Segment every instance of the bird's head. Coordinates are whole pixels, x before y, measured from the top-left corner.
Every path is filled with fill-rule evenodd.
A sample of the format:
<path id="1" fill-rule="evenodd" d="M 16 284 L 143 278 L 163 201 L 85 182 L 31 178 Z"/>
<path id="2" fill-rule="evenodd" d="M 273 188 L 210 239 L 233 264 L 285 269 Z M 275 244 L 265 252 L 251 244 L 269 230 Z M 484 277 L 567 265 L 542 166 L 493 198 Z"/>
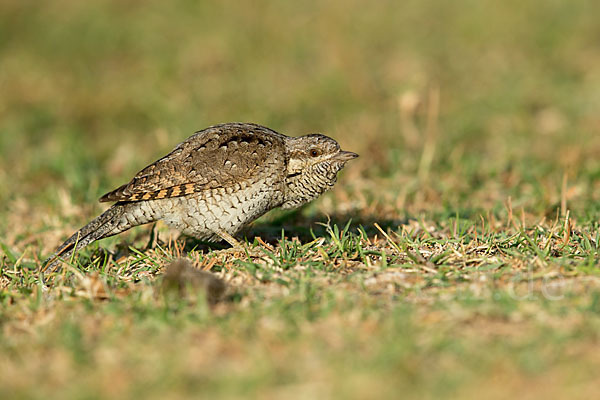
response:
<path id="1" fill-rule="evenodd" d="M 306 136 L 291 138 L 286 142 L 286 152 L 288 156 L 286 175 L 285 181 L 286 185 L 286 193 L 283 208 L 287 209 L 294 208 L 314 199 L 334 185 L 339 171 L 345 166 L 346 162 L 357 157 L 356 153 L 341 150 L 339 144 L 332 138 L 319 134 L 311 134 Z"/>

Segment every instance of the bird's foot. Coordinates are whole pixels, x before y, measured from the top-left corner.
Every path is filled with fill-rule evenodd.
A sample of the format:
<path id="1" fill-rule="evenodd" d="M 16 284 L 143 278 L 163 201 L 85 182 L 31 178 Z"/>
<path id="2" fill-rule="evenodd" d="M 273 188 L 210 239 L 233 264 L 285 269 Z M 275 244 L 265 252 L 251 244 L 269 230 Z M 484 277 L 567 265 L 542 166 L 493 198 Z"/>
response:
<path id="1" fill-rule="evenodd" d="M 264 256 L 264 254 L 260 248 L 252 248 L 240 242 L 228 233 L 223 231 L 216 232 L 216 234 L 233 247 L 221 250 L 214 251 L 213 254 L 217 255 L 232 256 L 238 258 L 245 256 L 250 257 L 256 258 Z"/>

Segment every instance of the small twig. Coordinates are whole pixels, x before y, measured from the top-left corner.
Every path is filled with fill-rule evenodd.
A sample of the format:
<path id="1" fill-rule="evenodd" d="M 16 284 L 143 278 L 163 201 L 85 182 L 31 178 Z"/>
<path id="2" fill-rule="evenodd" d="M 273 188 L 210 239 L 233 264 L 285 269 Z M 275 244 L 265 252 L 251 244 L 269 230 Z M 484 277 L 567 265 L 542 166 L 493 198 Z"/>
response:
<path id="1" fill-rule="evenodd" d="M 379 230 L 386 239 L 389 244 L 400 254 L 403 252 L 400 248 L 391 238 L 378 224 L 379 223 L 374 223 L 374 227 L 375 226 L 377 230 Z"/>
<path id="2" fill-rule="evenodd" d="M 506 206 L 508 214 L 507 221 L 507 229 L 512 223 L 513 225 L 513 217 L 512 200 L 510 195 L 507 200 Z"/>
<path id="3" fill-rule="evenodd" d="M 571 234 L 571 230 L 570 211 L 568 210 L 567 209 L 566 213 L 564 225 L 563 240 L 563 244 L 562 249 L 563 249 L 567 246 L 570 241 Z"/>
<path id="4" fill-rule="evenodd" d="M 567 208 L 567 200 L 568 178 L 567 173 L 566 171 L 563 173 L 563 177 L 561 191 L 561 216 L 566 216 L 568 211 Z"/>

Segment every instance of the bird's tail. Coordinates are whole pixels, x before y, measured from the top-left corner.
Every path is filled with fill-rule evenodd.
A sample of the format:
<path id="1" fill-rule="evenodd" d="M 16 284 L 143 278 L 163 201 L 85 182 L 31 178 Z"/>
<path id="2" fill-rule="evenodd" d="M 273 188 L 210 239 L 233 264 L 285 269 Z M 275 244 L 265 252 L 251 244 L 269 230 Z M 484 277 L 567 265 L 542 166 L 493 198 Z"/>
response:
<path id="1" fill-rule="evenodd" d="M 129 229 L 132 225 L 122 224 L 122 217 L 125 211 L 126 204 L 121 204 L 117 203 L 71 236 L 61 245 L 57 249 L 54 254 L 45 261 L 42 268 L 43 271 L 54 271 L 62 260 L 68 260 L 74 253 L 95 241 L 104 238 L 115 235 Z"/>

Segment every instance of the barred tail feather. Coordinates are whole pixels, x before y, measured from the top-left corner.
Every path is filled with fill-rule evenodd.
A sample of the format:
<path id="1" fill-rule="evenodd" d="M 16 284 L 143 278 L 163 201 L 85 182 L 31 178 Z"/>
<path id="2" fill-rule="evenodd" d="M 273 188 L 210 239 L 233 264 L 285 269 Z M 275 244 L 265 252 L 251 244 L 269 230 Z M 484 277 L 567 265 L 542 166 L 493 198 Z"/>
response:
<path id="1" fill-rule="evenodd" d="M 93 220 L 71 236 L 61 245 L 57 249 L 54 254 L 45 261 L 42 268 L 45 271 L 53 271 L 62 260 L 67 260 L 76 252 L 97 240 L 112 236 L 121 232 L 129 228 L 129 226 L 120 226 L 119 222 L 125 210 L 124 204 L 115 204 L 102 214 Z"/>

